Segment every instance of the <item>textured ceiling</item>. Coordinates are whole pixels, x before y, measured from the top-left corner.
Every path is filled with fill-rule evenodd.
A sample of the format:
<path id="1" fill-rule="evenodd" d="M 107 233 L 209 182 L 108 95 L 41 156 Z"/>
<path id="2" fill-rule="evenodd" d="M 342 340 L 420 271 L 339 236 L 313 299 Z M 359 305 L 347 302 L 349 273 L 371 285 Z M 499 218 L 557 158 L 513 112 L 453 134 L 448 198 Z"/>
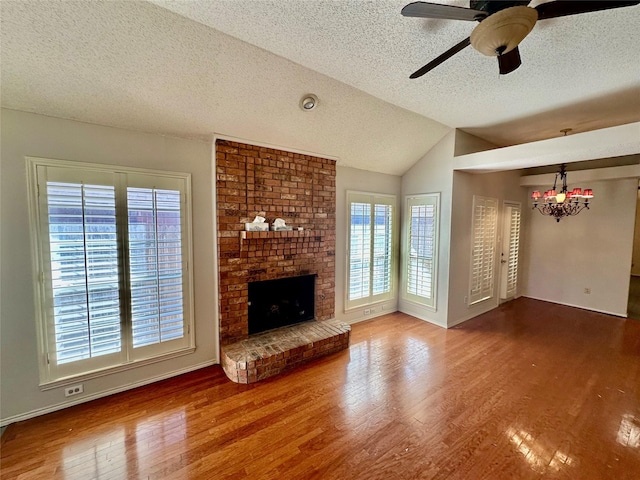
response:
<path id="1" fill-rule="evenodd" d="M 0 4 L 2 41 L 1 88 L 3 107 L 99 124 L 183 137 L 210 138 L 214 133 L 338 158 L 340 165 L 398 175 L 402 174 L 451 129 L 442 124 L 379 99 L 338 81 L 146 2 L 123 1 L 35 1 L 31 2 L 2 0 Z M 298 104 L 301 97 L 311 91 L 320 97 L 319 107 L 309 112 L 302 111 Z"/>
<path id="2" fill-rule="evenodd" d="M 409 74 L 467 36 L 475 24 L 468 22 L 404 18 L 399 14 L 406 1 L 195 0 L 191 1 L 155 0 L 151 3 L 132 1 L 25 1 L 0 0 L 2 45 L 2 106 L 9 108 L 156 133 L 201 138 L 218 133 L 253 141 L 338 157 L 341 165 L 400 175 L 439 141 L 451 127 L 460 128 L 500 146 L 511 145 L 557 136 L 560 128 L 573 128 L 575 133 L 640 120 L 640 6 L 539 22 L 520 47 L 524 65 L 511 74 L 499 77 L 495 59 L 482 56 L 470 47 L 420 79 L 410 81 Z M 313 112 L 302 112 L 297 105 L 301 95 L 312 91 L 321 101 Z M 467 6 L 466 2 L 445 0 L 441 2 Z"/>
<path id="3" fill-rule="evenodd" d="M 319 0 L 309 1 L 279 0 L 232 0 L 212 1 L 152 0 L 157 4 L 356 87 L 377 97 L 453 127 L 460 128 L 501 146 L 524 143 L 558 135 L 561 128 L 573 128 L 575 133 L 640 120 L 640 6 L 540 21 L 521 45 L 522 66 L 511 74 L 499 77 L 496 58 L 485 57 L 469 47 L 418 80 L 409 80 L 409 74 L 468 36 L 476 23 L 471 22 L 410 18 L 401 17 L 400 10 L 411 0 Z M 432 0 L 436 3 L 469 6 L 468 1 Z M 532 6 L 543 2 L 534 0 Z"/>

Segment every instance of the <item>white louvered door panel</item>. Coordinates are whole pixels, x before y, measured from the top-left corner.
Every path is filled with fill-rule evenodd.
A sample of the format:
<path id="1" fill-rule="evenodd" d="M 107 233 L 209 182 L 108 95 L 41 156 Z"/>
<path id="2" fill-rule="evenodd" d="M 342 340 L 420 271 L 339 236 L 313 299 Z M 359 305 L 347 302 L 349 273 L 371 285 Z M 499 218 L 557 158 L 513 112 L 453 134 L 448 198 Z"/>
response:
<path id="1" fill-rule="evenodd" d="M 520 227 L 521 213 L 519 208 L 512 207 L 510 217 L 511 225 L 509 241 L 509 247 L 507 281 L 507 294 L 509 298 L 516 294 L 518 274 L 518 263 L 519 243 Z"/>
<path id="2" fill-rule="evenodd" d="M 521 208 L 518 203 L 505 203 L 504 212 L 502 251 L 502 262 L 500 297 L 504 299 L 511 298 L 515 296 L 517 292 L 518 274 L 519 243 L 521 216 Z"/>
<path id="3" fill-rule="evenodd" d="M 473 201 L 472 236 L 472 247 L 470 281 L 469 300 L 470 305 L 493 297 L 495 277 L 497 220 L 498 220 L 498 203 L 496 199 L 484 197 L 474 196 Z"/>

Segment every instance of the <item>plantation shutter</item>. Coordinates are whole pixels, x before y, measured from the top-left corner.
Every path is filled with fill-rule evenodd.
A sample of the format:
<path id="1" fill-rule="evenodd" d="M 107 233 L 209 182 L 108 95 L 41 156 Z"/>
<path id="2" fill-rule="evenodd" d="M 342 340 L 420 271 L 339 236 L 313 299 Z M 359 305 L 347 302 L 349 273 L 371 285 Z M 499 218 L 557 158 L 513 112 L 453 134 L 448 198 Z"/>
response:
<path id="1" fill-rule="evenodd" d="M 373 252 L 372 293 L 374 296 L 390 292 L 392 287 L 391 277 L 392 273 L 391 265 L 392 257 L 392 206 L 383 204 L 374 204 L 374 221 Z"/>
<path id="2" fill-rule="evenodd" d="M 116 194 L 113 174 L 98 172 L 68 172 L 65 168 L 43 167 L 38 170 L 38 199 L 40 204 L 43 260 L 42 279 L 47 286 L 43 294 L 43 307 L 47 313 L 45 325 L 48 360 L 56 376 L 67 376 L 80 373 L 86 369 L 99 369 L 117 364 L 122 357 L 121 307 L 116 205 Z"/>
<path id="3" fill-rule="evenodd" d="M 144 188 L 128 188 L 128 224 L 130 272 L 131 310 L 133 341 L 134 348 L 183 337 L 183 319 L 180 210 L 180 191 Z"/>
<path id="4" fill-rule="evenodd" d="M 472 235 L 472 250 L 470 284 L 469 299 L 469 304 L 473 304 L 493 297 L 494 293 L 495 265 L 496 239 L 498 214 L 498 200 L 474 195 L 473 200 Z"/>
<path id="5" fill-rule="evenodd" d="M 371 232 L 371 207 L 370 203 L 355 202 L 350 203 L 350 218 L 349 279 L 349 293 L 348 300 L 352 301 L 364 298 L 369 296 L 371 270 L 370 266 Z"/>
<path id="6" fill-rule="evenodd" d="M 418 303 L 435 308 L 436 302 L 436 275 L 437 253 L 438 209 L 439 196 L 432 194 L 407 197 L 407 238 L 408 238 L 404 297 Z"/>
<path id="7" fill-rule="evenodd" d="M 395 197 L 365 193 L 347 192 L 348 214 L 348 264 L 347 280 L 348 286 L 346 302 L 346 307 L 351 308 L 391 298 L 393 290 L 393 266 L 394 262 L 393 251 L 394 211 Z"/>
<path id="8" fill-rule="evenodd" d="M 34 160 L 30 161 L 35 172 L 37 201 L 38 261 L 41 277 L 38 291 L 43 307 L 40 318 L 40 332 L 46 360 L 42 376 L 44 382 L 100 370 L 184 349 L 192 343 L 189 333 L 191 284 L 187 269 L 190 256 L 189 210 L 186 198 L 188 177 L 120 171 L 108 171 L 108 167 L 77 167 L 71 162 Z"/>
<path id="9" fill-rule="evenodd" d="M 509 205 L 505 207 L 505 213 L 508 217 L 509 226 L 508 247 L 506 277 L 506 294 L 504 298 L 509 298 L 515 296 L 517 292 L 519 248 L 519 241 L 521 217 L 521 210 L 519 205 Z"/>

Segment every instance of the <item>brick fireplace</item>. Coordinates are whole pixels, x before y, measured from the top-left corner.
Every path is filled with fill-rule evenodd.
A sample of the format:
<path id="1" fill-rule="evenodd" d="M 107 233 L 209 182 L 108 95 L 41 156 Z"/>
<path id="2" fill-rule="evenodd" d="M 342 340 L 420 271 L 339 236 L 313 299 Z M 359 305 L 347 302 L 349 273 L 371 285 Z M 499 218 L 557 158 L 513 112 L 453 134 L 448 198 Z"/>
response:
<path id="1" fill-rule="evenodd" d="M 248 282 L 316 274 L 315 312 L 317 321 L 334 318 L 335 262 L 335 209 L 336 191 L 335 186 L 336 164 L 332 160 L 218 139 L 216 143 L 218 245 L 219 267 L 220 343 L 224 346 L 248 337 Z M 250 222 L 262 211 L 270 224 L 276 218 L 282 218 L 295 229 L 287 232 L 244 232 L 245 222 Z"/>

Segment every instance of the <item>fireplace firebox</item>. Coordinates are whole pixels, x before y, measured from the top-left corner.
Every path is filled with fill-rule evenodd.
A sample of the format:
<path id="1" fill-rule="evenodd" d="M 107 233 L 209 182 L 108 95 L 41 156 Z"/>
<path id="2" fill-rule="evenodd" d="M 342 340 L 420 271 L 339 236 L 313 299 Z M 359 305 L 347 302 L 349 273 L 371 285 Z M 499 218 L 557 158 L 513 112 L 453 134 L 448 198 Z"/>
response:
<path id="1" fill-rule="evenodd" d="M 253 334 L 314 319 L 315 315 L 315 292 L 316 274 L 253 282 L 248 283 L 248 333 Z"/>

